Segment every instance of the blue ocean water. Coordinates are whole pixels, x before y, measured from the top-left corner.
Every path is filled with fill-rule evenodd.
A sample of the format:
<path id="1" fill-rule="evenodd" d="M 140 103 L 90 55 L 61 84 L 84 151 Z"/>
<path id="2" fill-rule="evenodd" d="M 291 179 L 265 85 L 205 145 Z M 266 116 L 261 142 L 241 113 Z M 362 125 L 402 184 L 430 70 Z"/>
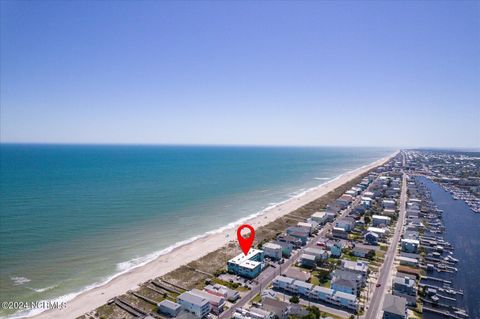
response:
<path id="1" fill-rule="evenodd" d="M 52 299 L 60 297 L 68 298 L 140 263 L 147 261 L 169 246 L 223 226 L 284 200 L 297 193 L 325 182 L 341 174 L 372 162 L 393 152 L 393 149 L 363 148 L 233 147 L 67 145 L 29 145 L 1 144 L 0 149 L 0 295 L 2 300 L 21 300 L 26 301 Z"/>

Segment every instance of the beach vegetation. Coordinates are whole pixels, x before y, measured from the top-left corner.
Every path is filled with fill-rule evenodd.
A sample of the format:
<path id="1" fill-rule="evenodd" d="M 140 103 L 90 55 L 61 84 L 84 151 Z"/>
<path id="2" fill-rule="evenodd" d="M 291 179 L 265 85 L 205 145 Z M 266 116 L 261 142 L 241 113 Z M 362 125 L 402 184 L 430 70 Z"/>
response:
<path id="1" fill-rule="evenodd" d="M 227 272 L 226 268 L 219 268 L 221 269 L 217 269 L 214 273 L 214 276 L 217 277 L 218 277 L 223 274 L 226 274 Z"/>

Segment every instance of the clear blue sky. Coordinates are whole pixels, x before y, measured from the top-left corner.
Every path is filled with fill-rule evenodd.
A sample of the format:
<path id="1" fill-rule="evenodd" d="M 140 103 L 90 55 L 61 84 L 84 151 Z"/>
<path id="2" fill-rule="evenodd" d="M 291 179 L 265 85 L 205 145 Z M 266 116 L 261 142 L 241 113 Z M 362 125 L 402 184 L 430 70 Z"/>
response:
<path id="1" fill-rule="evenodd" d="M 1 8 L 1 142 L 230 144 L 480 147 L 480 3 L 456 1 L 288 2 L 260 2 L 88 1 L 3 1 Z"/>

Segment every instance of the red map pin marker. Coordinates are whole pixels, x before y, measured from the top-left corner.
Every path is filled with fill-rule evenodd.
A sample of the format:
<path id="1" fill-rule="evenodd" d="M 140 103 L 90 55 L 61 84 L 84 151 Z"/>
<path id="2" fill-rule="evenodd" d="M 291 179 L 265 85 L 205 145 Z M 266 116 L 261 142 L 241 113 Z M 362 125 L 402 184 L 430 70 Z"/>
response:
<path id="1" fill-rule="evenodd" d="M 255 232 L 253 227 L 247 224 L 246 224 L 239 226 L 237 230 L 237 236 L 239 244 L 244 254 L 247 255 L 251 247 L 254 240 L 254 238 Z M 250 234 L 248 238 L 244 238 L 241 234 L 241 231 L 245 228 L 246 228 L 250 230 Z"/>

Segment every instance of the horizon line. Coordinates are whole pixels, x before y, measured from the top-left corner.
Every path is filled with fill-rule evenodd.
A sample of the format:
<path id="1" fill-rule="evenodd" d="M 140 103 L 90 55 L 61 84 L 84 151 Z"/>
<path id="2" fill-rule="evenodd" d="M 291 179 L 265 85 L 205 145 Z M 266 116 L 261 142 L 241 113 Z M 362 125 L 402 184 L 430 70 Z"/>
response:
<path id="1" fill-rule="evenodd" d="M 397 150 L 410 149 L 425 149 L 448 150 L 461 150 L 480 151 L 480 147 L 436 146 L 383 146 L 361 145 L 334 145 L 322 144 L 318 145 L 306 144 L 302 145 L 282 144 L 225 144 L 203 143 L 127 143 L 101 142 L 97 143 L 93 142 L 8 142 L 0 141 L 0 145 L 34 145 L 83 146 L 169 146 L 176 147 L 174 146 L 195 147 L 254 147 L 279 148 L 283 147 L 296 148 L 316 148 L 327 147 L 350 148 L 389 148 Z"/>

